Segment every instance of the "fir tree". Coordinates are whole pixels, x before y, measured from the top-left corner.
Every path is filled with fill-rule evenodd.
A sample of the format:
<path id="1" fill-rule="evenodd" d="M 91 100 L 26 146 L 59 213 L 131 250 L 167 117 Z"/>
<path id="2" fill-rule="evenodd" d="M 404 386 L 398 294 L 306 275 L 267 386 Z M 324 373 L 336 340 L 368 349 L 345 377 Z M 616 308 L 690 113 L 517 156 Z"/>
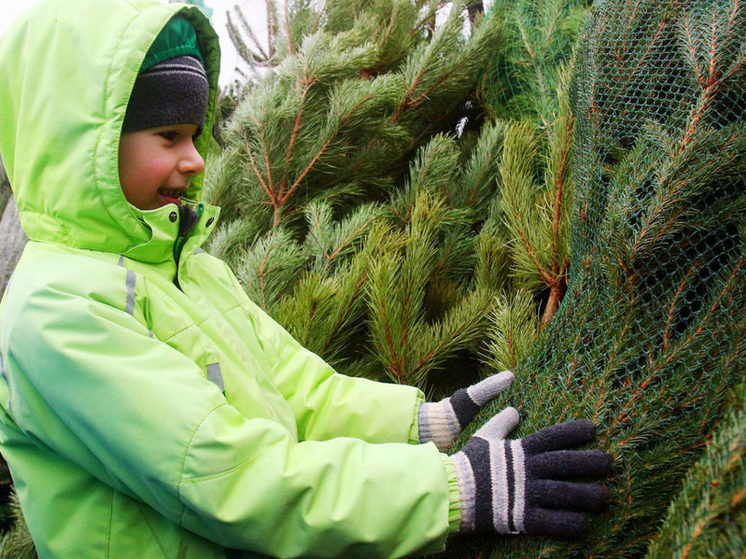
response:
<path id="1" fill-rule="evenodd" d="M 274 68 L 279 60 L 276 48 L 279 29 L 278 14 L 278 8 L 276 0 L 265 0 L 267 37 L 266 44 L 258 38 L 257 34 L 249 23 L 240 5 L 235 5 L 232 11 L 226 12 L 227 20 L 226 26 L 230 39 L 238 54 L 245 63 L 254 73 L 247 75 L 241 68 L 235 68 L 246 82 L 259 77 L 262 70 Z"/>
<path id="2" fill-rule="evenodd" d="M 574 204 L 571 271 L 567 294 L 559 311 L 518 368 L 513 389 L 484 414 L 489 416 L 508 403 L 518 406 L 523 418 L 516 437 L 558 421 L 582 417 L 592 419 L 599 427 L 599 441 L 614 457 L 614 473 L 609 480 L 610 507 L 605 517 L 596 519 L 592 536 L 581 542 L 512 538 L 456 541 L 444 555 L 455 557 L 554 557 L 583 556 L 626 557 L 643 555 L 654 538 L 670 502 L 680 490 L 688 470 L 702 455 L 707 441 L 732 404 L 736 384 L 743 381 L 746 292 L 746 167 L 746 145 L 743 104 L 746 88 L 746 14 L 738 2 L 684 2 L 616 0 L 598 5 L 578 50 L 571 98 L 576 124 L 574 147 Z M 650 554 L 686 553 L 671 546 L 684 539 L 699 550 L 698 527 L 708 528 L 703 541 L 719 545 L 721 535 L 743 534 L 742 525 L 704 503 L 689 501 L 690 514 L 684 519 L 679 502 L 672 507 L 667 528 Z M 736 477 L 710 496 L 718 502 L 732 503 L 737 517 L 744 489 L 728 460 L 743 461 L 743 446 L 723 446 L 717 442 L 696 473 L 715 469 Z M 736 540 L 727 550 L 743 553 Z M 689 485 L 680 498 L 695 497 Z"/>
<path id="3" fill-rule="evenodd" d="M 3 506 L 3 522 L 6 523 L 12 520 L 12 523 L 0 538 L 0 557 L 11 559 L 37 559 L 37 554 L 34 545 L 27 528 L 16 493 L 12 492 L 10 497 Z"/>

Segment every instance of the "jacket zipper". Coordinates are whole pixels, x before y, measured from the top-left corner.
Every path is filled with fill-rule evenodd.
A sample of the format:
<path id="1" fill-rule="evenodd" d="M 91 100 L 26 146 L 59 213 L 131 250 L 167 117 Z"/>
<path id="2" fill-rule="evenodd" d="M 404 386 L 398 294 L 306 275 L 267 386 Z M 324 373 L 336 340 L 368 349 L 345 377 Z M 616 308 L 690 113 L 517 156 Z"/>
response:
<path id="1" fill-rule="evenodd" d="M 189 235 L 197 224 L 204 210 L 204 204 L 199 203 L 196 212 L 187 206 L 183 205 L 178 205 L 179 215 L 179 231 L 173 247 L 173 253 L 174 261 L 176 265 L 176 269 L 173 282 L 180 291 L 181 289 L 178 278 L 181 253 Z"/>

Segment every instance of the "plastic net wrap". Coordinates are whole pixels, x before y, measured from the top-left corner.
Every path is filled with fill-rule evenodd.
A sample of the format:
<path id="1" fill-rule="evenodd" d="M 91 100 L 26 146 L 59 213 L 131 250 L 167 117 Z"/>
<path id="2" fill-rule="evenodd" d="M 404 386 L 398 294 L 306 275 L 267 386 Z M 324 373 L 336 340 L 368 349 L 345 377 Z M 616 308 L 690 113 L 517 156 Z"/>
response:
<path id="1" fill-rule="evenodd" d="M 744 307 L 746 303 L 745 223 L 746 139 L 743 114 L 746 103 L 746 11 L 739 1 L 614 0 L 597 3 L 577 49 L 570 98 L 576 123 L 573 160 L 574 206 L 569 283 L 565 300 L 531 355 L 517 369 L 515 390 L 493 406 L 490 415 L 508 403 L 519 406 L 523 420 L 516 437 L 558 421 L 587 416 L 598 424 L 600 445 L 612 454 L 615 466 L 608 483 L 610 506 L 606 514 L 595 520 L 593 535 L 579 543 L 523 538 L 454 542 L 449 553 L 466 557 L 466 547 L 481 557 L 561 557 L 570 556 L 639 557 L 645 554 L 690 470 L 729 409 L 740 409 L 739 386 L 744 380 Z M 658 557 L 686 556 L 699 540 L 711 537 L 713 557 L 742 557 L 745 533 L 744 486 L 732 481 L 716 494 L 727 514 L 708 516 L 709 500 L 686 520 L 693 529 L 672 536 L 674 522 L 665 525 L 655 552 Z M 738 429 L 724 430 L 718 443 L 738 465 L 743 459 L 743 441 L 733 441 Z M 717 473 L 706 482 L 718 486 Z"/>

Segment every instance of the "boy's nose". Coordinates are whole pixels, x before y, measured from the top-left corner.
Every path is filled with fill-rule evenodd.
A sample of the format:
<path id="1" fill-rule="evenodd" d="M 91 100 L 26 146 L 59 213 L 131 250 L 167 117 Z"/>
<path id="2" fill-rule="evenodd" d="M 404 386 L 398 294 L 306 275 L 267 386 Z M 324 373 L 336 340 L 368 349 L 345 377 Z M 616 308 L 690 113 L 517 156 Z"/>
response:
<path id="1" fill-rule="evenodd" d="M 195 175 L 201 173 L 205 168 L 204 160 L 193 144 L 191 140 L 190 140 L 183 157 L 180 160 L 179 165 L 179 169 L 181 173 Z"/>

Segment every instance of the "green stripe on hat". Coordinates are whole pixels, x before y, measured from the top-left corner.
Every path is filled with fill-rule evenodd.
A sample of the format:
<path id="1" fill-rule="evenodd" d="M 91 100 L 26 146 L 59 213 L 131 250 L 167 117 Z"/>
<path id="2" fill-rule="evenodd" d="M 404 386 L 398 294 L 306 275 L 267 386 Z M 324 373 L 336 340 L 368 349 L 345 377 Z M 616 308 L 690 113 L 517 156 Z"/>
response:
<path id="1" fill-rule="evenodd" d="M 166 25 L 159 34 L 151 46 L 140 69 L 140 73 L 165 60 L 185 55 L 196 56 L 204 66 L 204 61 L 198 46 L 196 34 L 192 26 L 186 18 L 180 15 L 175 15 Z"/>

